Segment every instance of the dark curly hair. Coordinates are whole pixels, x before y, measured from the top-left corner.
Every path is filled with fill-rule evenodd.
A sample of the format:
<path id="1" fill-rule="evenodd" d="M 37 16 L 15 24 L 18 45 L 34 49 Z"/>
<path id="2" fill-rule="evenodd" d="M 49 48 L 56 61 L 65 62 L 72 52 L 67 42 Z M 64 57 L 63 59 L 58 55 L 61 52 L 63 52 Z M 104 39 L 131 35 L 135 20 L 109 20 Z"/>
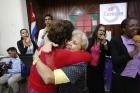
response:
<path id="1" fill-rule="evenodd" d="M 124 19 L 121 24 L 122 34 L 121 32 L 122 35 L 125 34 L 124 29 L 126 29 L 128 25 L 131 20 L 137 20 L 138 22 L 138 18 L 136 17 L 129 17 L 125 19 Z M 140 31 L 138 31 L 138 34 L 140 34 Z"/>
<path id="2" fill-rule="evenodd" d="M 61 47 L 64 47 L 66 42 L 71 39 L 73 30 L 74 30 L 74 26 L 73 25 L 70 21 L 66 20 L 53 20 L 51 23 L 49 28 L 48 35 L 49 40 L 57 44 Z"/>
<path id="3" fill-rule="evenodd" d="M 46 17 L 50 17 L 51 19 L 52 20 L 53 20 L 53 16 L 51 14 L 47 14 L 43 17 L 45 18 Z"/>
<path id="4" fill-rule="evenodd" d="M 17 53 L 17 49 L 14 47 L 9 47 L 7 50 L 7 52 L 12 51 L 16 51 Z"/>
<path id="5" fill-rule="evenodd" d="M 138 20 L 138 18 L 136 17 L 129 17 L 125 19 L 124 19 L 121 24 L 121 28 L 124 29 L 122 28 L 126 28 L 126 27 L 130 21 L 131 20 Z"/>

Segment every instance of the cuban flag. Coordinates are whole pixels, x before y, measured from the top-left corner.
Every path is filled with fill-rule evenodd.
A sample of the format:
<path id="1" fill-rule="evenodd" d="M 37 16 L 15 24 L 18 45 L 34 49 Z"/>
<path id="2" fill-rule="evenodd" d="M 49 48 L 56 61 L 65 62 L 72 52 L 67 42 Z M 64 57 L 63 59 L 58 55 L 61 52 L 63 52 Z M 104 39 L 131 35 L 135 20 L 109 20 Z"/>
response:
<path id="1" fill-rule="evenodd" d="M 31 36 L 32 40 L 35 40 L 35 36 L 37 32 L 37 28 L 35 15 L 33 11 L 32 4 L 31 2 L 30 5 L 30 14 L 31 26 L 30 24 L 31 28 Z"/>

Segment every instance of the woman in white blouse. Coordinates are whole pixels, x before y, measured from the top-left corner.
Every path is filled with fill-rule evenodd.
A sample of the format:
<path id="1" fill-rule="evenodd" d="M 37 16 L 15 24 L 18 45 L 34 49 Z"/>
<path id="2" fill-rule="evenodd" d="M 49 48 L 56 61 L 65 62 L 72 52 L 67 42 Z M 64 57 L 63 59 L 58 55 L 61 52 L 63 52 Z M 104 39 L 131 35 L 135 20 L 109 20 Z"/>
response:
<path id="1" fill-rule="evenodd" d="M 32 40 L 31 39 L 29 35 L 29 33 L 27 29 L 22 29 L 20 30 L 21 40 L 17 41 L 17 45 L 21 55 L 33 55 L 37 47 L 36 43 Z"/>

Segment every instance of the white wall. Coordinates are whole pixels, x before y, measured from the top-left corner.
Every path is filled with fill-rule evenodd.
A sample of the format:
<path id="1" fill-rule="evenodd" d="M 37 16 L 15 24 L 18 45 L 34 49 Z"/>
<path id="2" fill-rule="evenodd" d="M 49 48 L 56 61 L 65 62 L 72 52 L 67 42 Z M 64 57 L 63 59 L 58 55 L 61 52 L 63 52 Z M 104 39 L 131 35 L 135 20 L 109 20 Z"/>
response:
<path id="1" fill-rule="evenodd" d="M 4 54 L 5 55 L 7 54 L 6 49 L 12 46 L 17 47 L 17 42 L 20 38 L 20 29 L 25 28 L 29 29 L 28 22 L 27 11 L 26 4 L 26 0 L 0 0 L 0 54 Z"/>

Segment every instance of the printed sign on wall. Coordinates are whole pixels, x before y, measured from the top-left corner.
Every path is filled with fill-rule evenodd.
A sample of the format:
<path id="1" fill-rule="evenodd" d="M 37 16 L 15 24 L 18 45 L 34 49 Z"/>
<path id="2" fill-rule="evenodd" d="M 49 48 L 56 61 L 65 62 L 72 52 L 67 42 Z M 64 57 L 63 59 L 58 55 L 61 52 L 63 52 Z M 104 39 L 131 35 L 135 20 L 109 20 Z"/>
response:
<path id="1" fill-rule="evenodd" d="M 124 20 L 127 16 L 127 3 L 112 3 L 108 4 L 100 4 L 100 23 L 105 25 L 120 24 L 121 24 L 122 20 Z"/>

